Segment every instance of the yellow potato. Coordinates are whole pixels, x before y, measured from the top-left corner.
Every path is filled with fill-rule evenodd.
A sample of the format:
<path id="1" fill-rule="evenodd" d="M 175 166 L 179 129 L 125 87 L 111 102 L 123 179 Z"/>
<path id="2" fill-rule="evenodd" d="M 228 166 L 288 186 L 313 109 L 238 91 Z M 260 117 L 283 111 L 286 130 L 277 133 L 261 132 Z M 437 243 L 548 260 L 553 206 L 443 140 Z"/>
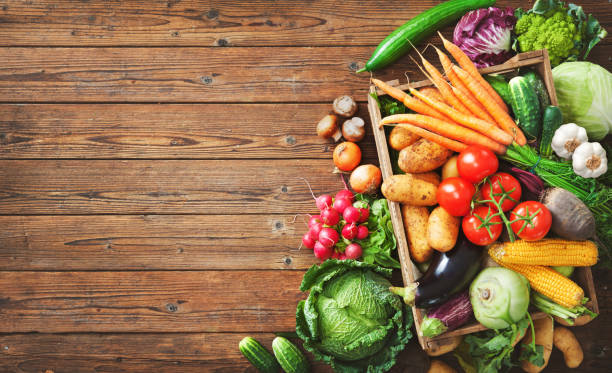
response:
<path id="1" fill-rule="evenodd" d="M 554 316 L 555 321 L 564 326 L 570 327 L 581 326 L 587 324 L 593 320 L 593 319 L 594 318 L 589 315 L 585 314 L 578 317 L 574 319 L 574 323 L 572 326 L 563 319 L 557 316 Z"/>
<path id="2" fill-rule="evenodd" d="M 450 177 L 459 177 L 459 174 L 457 168 L 457 160 L 458 156 L 456 155 L 448 159 L 442 168 L 442 178 L 443 180 Z"/>
<path id="3" fill-rule="evenodd" d="M 435 356 L 439 356 L 452 351 L 456 349 L 461 343 L 463 339 L 463 336 L 456 336 L 452 337 L 443 339 L 437 339 L 429 343 L 429 347 L 426 351 L 427 355 L 435 357 Z"/>
<path id="4" fill-rule="evenodd" d="M 389 135 L 389 144 L 394 150 L 400 151 L 406 147 L 412 144 L 417 141 L 420 137 L 404 127 L 395 126 Z"/>
<path id="5" fill-rule="evenodd" d="M 406 147 L 400 151 L 398 162 L 400 169 L 407 173 L 421 173 L 431 171 L 443 165 L 453 153 L 453 152 L 435 143 L 425 139 L 421 139 Z"/>
<path id="6" fill-rule="evenodd" d="M 430 183 L 435 185 L 437 187 L 440 183 L 440 177 L 438 173 L 432 171 L 430 172 L 420 173 L 416 174 L 412 174 L 412 176 L 419 179 Z"/>
<path id="7" fill-rule="evenodd" d="M 429 216 L 427 230 L 427 239 L 430 246 L 438 251 L 445 252 L 451 250 L 455 245 L 459 231 L 460 222 L 460 218 L 450 215 L 443 207 L 439 206 L 433 210 Z"/>
<path id="8" fill-rule="evenodd" d="M 401 210 L 403 219 L 403 223 L 408 242 L 410 256 L 413 261 L 419 263 L 423 263 L 429 260 L 433 254 L 433 250 L 429 245 L 427 239 L 427 225 L 429 216 L 429 212 L 426 207 L 418 206 L 414 206 L 406 204 L 401 204 Z"/>
<path id="9" fill-rule="evenodd" d="M 554 329 L 553 336 L 553 345 L 563 353 L 565 361 L 567 367 L 571 368 L 575 368 L 579 366 L 583 360 L 584 356 L 583 351 L 574 334 L 568 329 L 564 327 L 558 327 Z"/>
<path id="10" fill-rule="evenodd" d="M 539 373 L 546 367 L 552 351 L 553 343 L 554 320 L 548 315 L 543 318 L 533 321 L 535 333 L 535 344 L 543 346 L 543 351 L 544 365 L 540 366 L 535 365 L 526 360 L 521 361 L 521 366 L 524 371 L 528 373 Z M 521 342 L 523 345 L 527 345 L 531 344 L 533 340 L 533 336 L 531 332 L 531 328 L 528 328 L 525 336 Z"/>
<path id="11" fill-rule="evenodd" d="M 428 373 L 457 373 L 457 371 L 453 368 L 447 364 L 440 360 L 435 359 L 431 361 L 430 366 L 427 372 Z"/>
<path id="12" fill-rule="evenodd" d="M 396 202 L 405 203 L 417 206 L 432 206 L 436 204 L 436 195 L 437 187 L 436 185 L 420 179 L 410 174 L 406 174 L 402 175 L 393 175 L 383 181 L 381 189 L 382 193 L 388 200 Z"/>

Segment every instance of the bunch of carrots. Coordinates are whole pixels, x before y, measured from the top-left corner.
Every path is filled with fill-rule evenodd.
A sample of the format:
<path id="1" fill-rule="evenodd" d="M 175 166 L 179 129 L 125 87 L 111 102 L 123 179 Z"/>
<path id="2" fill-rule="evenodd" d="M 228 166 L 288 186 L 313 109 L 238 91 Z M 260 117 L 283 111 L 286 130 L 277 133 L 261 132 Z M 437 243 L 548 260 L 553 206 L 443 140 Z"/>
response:
<path id="1" fill-rule="evenodd" d="M 499 154 L 504 154 L 507 146 L 515 142 L 520 145 L 526 145 L 526 138 L 509 114 L 507 105 L 486 80 L 481 76 L 476 67 L 465 53 L 458 47 L 440 35 L 445 48 L 454 58 L 459 66 L 455 65 L 443 51 L 435 47 L 448 81 L 437 68 L 420 55 L 425 74 L 437 89 L 409 89 L 410 95 L 377 79 L 371 79 L 377 87 L 402 103 L 417 114 L 403 114 L 391 115 L 382 119 L 380 126 L 394 124 L 408 129 L 416 134 L 451 150 L 459 152 L 474 144 L 486 147 Z"/>

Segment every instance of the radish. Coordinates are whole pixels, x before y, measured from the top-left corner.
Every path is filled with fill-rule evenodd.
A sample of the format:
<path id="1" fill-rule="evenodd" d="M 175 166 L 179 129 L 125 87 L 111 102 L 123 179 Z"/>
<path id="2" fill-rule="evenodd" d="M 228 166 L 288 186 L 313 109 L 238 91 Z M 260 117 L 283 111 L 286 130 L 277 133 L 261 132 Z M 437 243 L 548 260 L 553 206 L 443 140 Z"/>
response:
<path id="1" fill-rule="evenodd" d="M 344 210 L 343 215 L 344 220 L 348 223 L 357 223 L 360 218 L 360 213 L 359 209 L 353 206 L 349 206 Z"/>
<path id="2" fill-rule="evenodd" d="M 357 231 L 357 236 L 356 234 L 357 239 L 361 240 L 367 238 L 369 234 L 368 228 L 364 225 L 359 225 Z"/>
<path id="3" fill-rule="evenodd" d="M 318 238 L 320 243 L 324 245 L 326 247 L 332 248 L 339 240 L 340 239 L 339 235 L 337 231 L 331 228 L 323 228 L 320 233 Z"/>
<path id="4" fill-rule="evenodd" d="M 321 219 L 320 215 L 312 215 L 309 220 L 308 223 L 308 227 L 311 228 L 313 224 L 317 223 L 321 223 Z"/>
<path id="5" fill-rule="evenodd" d="M 324 194 L 317 197 L 316 196 L 315 201 L 317 208 L 321 211 L 327 209 L 332 206 L 332 197 L 328 194 Z"/>
<path id="6" fill-rule="evenodd" d="M 335 250 L 331 257 L 333 259 L 339 259 L 340 257 L 340 253 L 336 251 Z"/>
<path id="7" fill-rule="evenodd" d="M 302 239 L 302 244 L 309 249 L 313 249 L 315 244 L 316 240 L 312 239 L 313 238 L 309 235 L 309 231 L 308 233 L 305 233 Z"/>
<path id="8" fill-rule="evenodd" d="M 342 230 L 342 236 L 347 239 L 350 240 L 354 239 L 357 235 L 358 229 L 356 224 L 355 223 L 351 223 L 345 225 Z"/>
<path id="9" fill-rule="evenodd" d="M 321 223 L 315 223 L 310 229 L 308 232 L 308 234 L 313 241 L 316 241 L 318 238 L 320 233 L 323 228 L 323 224 Z"/>
<path id="10" fill-rule="evenodd" d="M 340 219 L 340 216 L 338 212 L 332 208 L 327 208 L 321 211 L 321 219 L 324 224 L 330 226 L 332 226 L 337 225 Z"/>
<path id="11" fill-rule="evenodd" d="M 361 257 L 362 255 L 362 249 L 360 245 L 356 243 L 352 243 L 346 246 L 344 254 L 345 255 L 347 259 L 357 259 Z"/>
<path id="12" fill-rule="evenodd" d="M 363 223 L 367 221 L 369 217 L 370 212 L 369 208 L 361 208 L 359 209 L 360 213 L 360 218 L 358 221 L 359 223 Z"/>
<path id="13" fill-rule="evenodd" d="M 342 214 L 346 207 L 351 206 L 352 204 L 350 200 L 346 198 L 336 198 L 333 203 L 333 207 L 338 213 Z"/>
<path id="14" fill-rule="evenodd" d="M 352 204 L 354 201 L 354 195 L 351 191 L 347 189 L 343 189 L 338 192 L 337 193 L 335 197 L 336 200 L 341 199 L 348 199 Z"/>
<path id="15" fill-rule="evenodd" d="M 314 246 L 314 255 L 319 259 L 322 261 L 329 259 L 332 255 L 333 253 L 333 249 L 329 247 L 325 247 L 321 242 L 317 241 Z"/>
<path id="16" fill-rule="evenodd" d="M 347 257 L 345 253 L 341 253 L 339 256 L 339 260 L 346 260 L 347 258 Z"/>

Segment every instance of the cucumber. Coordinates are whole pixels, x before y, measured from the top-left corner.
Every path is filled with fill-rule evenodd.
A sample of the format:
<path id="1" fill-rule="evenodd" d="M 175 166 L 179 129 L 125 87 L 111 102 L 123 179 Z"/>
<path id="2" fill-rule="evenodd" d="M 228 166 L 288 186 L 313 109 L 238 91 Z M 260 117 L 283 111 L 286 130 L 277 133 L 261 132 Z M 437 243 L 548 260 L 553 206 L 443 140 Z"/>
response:
<path id="1" fill-rule="evenodd" d="M 555 106 L 547 106 L 544 110 L 542 117 L 542 132 L 540 140 L 539 149 L 540 155 L 544 157 L 550 157 L 553 152 L 551 145 L 552 139 L 556 130 L 563 124 L 562 114 L 559 108 Z"/>
<path id="2" fill-rule="evenodd" d="M 522 75 L 528 80 L 528 81 L 534 89 L 538 98 L 540 105 L 541 112 L 543 113 L 545 108 L 551 104 L 549 96 L 546 87 L 544 83 L 537 73 L 531 70 Z"/>
<path id="3" fill-rule="evenodd" d="M 284 337 L 276 337 L 272 343 L 272 348 L 275 356 L 282 369 L 287 373 L 307 373 L 311 370 L 308 361 L 299 349 L 292 343 Z"/>
<path id="4" fill-rule="evenodd" d="M 509 88 L 508 83 L 503 75 L 491 74 L 493 75 L 485 75 L 484 78 L 500 96 L 505 103 L 510 107 L 511 105 L 511 97 Z"/>
<path id="5" fill-rule="evenodd" d="M 244 337 L 239 343 L 239 348 L 241 352 L 253 366 L 263 373 L 278 373 L 280 370 L 280 366 L 273 355 L 267 350 L 257 341 L 251 337 Z"/>
<path id="6" fill-rule="evenodd" d="M 538 138 L 541 130 L 541 124 L 542 116 L 539 101 L 536 92 L 525 77 L 521 76 L 516 76 L 509 81 L 509 86 L 511 97 L 511 105 L 514 113 L 515 119 L 528 138 L 532 140 Z"/>

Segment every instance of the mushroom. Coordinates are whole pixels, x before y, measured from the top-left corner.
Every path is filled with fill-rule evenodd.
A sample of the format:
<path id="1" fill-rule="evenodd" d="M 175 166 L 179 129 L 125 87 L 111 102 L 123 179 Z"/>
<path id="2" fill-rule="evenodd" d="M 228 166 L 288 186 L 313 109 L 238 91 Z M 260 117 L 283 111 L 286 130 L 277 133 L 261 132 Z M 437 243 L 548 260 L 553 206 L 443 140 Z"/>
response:
<path id="1" fill-rule="evenodd" d="M 343 122 L 342 129 L 342 135 L 347 141 L 354 142 L 359 142 L 364 138 L 365 134 L 365 123 L 363 119 L 359 117 L 354 117 L 350 119 Z"/>
<path id="2" fill-rule="evenodd" d="M 336 98 L 333 103 L 333 109 L 334 113 L 340 116 L 344 117 L 349 118 L 354 115 L 357 111 L 358 107 L 354 99 L 350 96 L 345 95 Z"/>
<path id="3" fill-rule="evenodd" d="M 336 115 L 331 114 L 325 116 L 317 125 L 317 132 L 318 136 L 325 138 L 333 138 L 336 143 L 341 137 L 343 135 L 338 127 L 338 121 Z"/>

